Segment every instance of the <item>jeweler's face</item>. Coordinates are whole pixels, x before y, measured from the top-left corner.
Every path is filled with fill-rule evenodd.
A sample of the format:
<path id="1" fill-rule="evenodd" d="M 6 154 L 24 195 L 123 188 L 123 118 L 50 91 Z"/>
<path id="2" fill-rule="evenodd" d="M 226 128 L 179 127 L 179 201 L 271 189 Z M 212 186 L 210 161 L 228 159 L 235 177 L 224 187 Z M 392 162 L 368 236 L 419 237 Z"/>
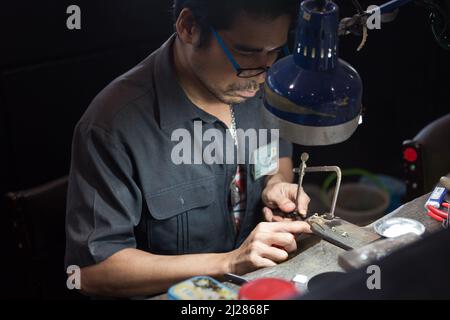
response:
<path id="1" fill-rule="evenodd" d="M 287 41 L 291 18 L 288 14 L 274 19 L 265 19 L 251 16 L 245 13 L 240 13 L 230 29 L 217 31 L 228 49 L 241 68 L 252 68 L 269 67 L 275 62 Z M 256 95 L 266 78 L 266 73 L 248 79 L 240 78 L 215 37 L 211 34 L 211 40 L 205 47 L 193 49 L 190 59 L 193 69 L 197 77 L 209 91 L 221 101 L 227 104 L 238 104 Z"/>

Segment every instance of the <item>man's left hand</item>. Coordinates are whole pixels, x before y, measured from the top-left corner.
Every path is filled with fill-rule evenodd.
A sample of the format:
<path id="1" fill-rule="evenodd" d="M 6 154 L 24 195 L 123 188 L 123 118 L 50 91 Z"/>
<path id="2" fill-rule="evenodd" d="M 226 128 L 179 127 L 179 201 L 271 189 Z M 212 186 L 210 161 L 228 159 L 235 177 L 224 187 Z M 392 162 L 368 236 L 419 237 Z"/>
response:
<path id="1" fill-rule="evenodd" d="M 279 210 L 285 213 L 290 213 L 296 211 L 304 217 L 306 217 L 309 204 L 311 200 L 307 194 L 303 190 L 300 194 L 302 195 L 297 200 L 298 184 L 293 184 L 280 182 L 268 185 L 265 189 L 262 195 L 263 202 L 266 206 L 263 211 L 265 220 L 269 222 L 278 222 L 288 220 L 290 220 L 275 214 L 274 211 Z"/>

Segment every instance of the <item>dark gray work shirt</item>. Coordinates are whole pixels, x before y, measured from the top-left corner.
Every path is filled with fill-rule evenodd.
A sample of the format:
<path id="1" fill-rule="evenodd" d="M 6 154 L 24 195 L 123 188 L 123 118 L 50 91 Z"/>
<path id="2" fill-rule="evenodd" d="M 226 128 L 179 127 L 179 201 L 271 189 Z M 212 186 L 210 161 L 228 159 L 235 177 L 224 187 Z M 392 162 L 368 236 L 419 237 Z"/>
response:
<path id="1" fill-rule="evenodd" d="M 194 121 L 201 121 L 205 130 L 214 128 L 226 133 L 226 127 L 221 121 L 192 104 L 178 83 L 172 61 L 172 50 L 175 34 L 158 50 L 136 67 L 113 82 L 96 97 L 76 127 L 74 134 L 66 220 L 66 265 L 89 266 L 102 262 L 114 254 L 126 248 L 135 248 L 162 255 L 173 255 L 229 252 L 238 247 L 262 219 L 261 195 L 265 178 L 253 179 L 251 164 L 245 164 L 247 183 L 247 206 L 239 233 L 235 228 L 230 206 L 230 184 L 236 172 L 237 165 L 207 164 L 177 165 L 172 161 L 172 152 L 177 143 L 172 140 L 172 133 L 178 129 L 186 129 L 194 135 Z M 245 130 L 262 128 L 260 115 L 261 99 L 255 98 L 235 107 L 237 127 Z M 280 157 L 291 157 L 292 146 L 280 140 Z"/>

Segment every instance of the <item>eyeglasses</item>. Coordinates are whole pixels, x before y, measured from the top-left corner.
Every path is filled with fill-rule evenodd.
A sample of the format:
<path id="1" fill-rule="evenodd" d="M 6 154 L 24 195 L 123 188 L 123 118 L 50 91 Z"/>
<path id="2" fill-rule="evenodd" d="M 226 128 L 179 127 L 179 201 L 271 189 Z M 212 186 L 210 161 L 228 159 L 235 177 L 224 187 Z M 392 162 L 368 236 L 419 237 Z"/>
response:
<path id="1" fill-rule="evenodd" d="M 211 30 L 216 39 L 223 50 L 229 61 L 230 61 L 237 73 L 237 76 L 241 78 L 252 78 L 258 76 L 267 72 L 270 67 L 248 68 L 242 68 L 237 62 L 227 47 L 218 33 L 211 27 Z M 284 54 L 287 56 L 290 54 L 287 44 L 283 49 Z"/>

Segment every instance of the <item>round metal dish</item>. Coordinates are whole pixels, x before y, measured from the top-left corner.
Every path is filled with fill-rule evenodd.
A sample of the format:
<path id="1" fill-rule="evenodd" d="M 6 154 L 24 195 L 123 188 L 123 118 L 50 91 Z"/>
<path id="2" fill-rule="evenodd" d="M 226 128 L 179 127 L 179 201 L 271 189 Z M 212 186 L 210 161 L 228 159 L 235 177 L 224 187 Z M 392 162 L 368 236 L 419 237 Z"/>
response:
<path id="1" fill-rule="evenodd" d="M 375 224 L 374 228 L 377 233 L 381 236 L 388 238 L 396 238 L 404 235 L 409 233 L 413 233 L 419 236 L 423 235 L 426 230 L 425 226 L 419 222 L 415 220 L 403 218 L 392 218 L 390 219 L 382 220 Z"/>

